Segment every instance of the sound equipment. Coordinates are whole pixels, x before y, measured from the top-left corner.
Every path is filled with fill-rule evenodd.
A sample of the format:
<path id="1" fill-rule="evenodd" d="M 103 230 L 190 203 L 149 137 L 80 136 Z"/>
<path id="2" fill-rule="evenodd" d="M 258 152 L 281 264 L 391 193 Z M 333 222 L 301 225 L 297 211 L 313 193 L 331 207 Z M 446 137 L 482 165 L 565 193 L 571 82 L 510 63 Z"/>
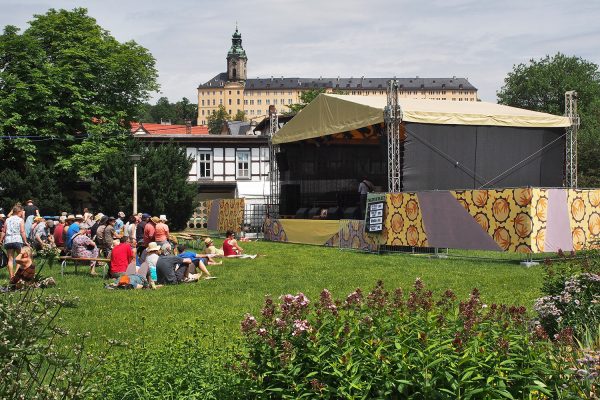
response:
<path id="1" fill-rule="evenodd" d="M 296 211 L 295 218 L 298 219 L 306 219 L 307 217 L 308 208 L 300 208 Z"/>
<path id="2" fill-rule="evenodd" d="M 311 219 L 316 216 L 319 216 L 321 211 L 321 208 L 315 207 L 309 210 L 307 214 L 307 218 Z"/>
<path id="3" fill-rule="evenodd" d="M 276 160 L 277 166 L 279 171 L 288 171 L 289 169 L 289 165 L 287 155 L 287 153 L 283 152 L 278 152 L 280 153 L 276 153 Z"/>
<path id="4" fill-rule="evenodd" d="M 327 213 L 327 219 L 333 220 L 336 219 L 340 219 L 340 208 L 338 207 L 329 207 Z"/>
<path id="5" fill-rule="evenodd" d="M 343 210 L 343 218 L 346 219 L 357 219 L 359 218 L 358 207 L 348 207 Z"/>

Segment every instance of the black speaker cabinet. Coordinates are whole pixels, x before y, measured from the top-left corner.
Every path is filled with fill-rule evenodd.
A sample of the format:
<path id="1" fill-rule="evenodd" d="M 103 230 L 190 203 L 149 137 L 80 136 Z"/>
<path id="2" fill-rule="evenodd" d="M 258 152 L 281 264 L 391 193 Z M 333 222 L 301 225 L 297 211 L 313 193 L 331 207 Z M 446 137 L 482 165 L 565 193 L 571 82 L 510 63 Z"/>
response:
<path id="1" fill-rule="evenodd" d="M 358 211 L 358 207 L 348 207 L 344 209 L 343 214 L 343 218 L 346 219 L 357 219 L 359 218 Z"/>
<path id="2" fill-rule="evenodd" d="M 329 207 L 327 213 L 327 219 L 339 219 L 340 217 L 340 208 L 338 207 Z"/>
<path id="3" fill-rule="evenodd" d="M 308 208 L 300 208 L 296 211 L 295 218 L 298 219 L 306 219 L 307 217 Z"/>
<path id="4" fill-rule="evenodd" d="M 321 208 L 315 207 L 309 210 L 307 214 L 307 218 L 311 219 L 316 216 L 319 216 L 321 211 Z"/>

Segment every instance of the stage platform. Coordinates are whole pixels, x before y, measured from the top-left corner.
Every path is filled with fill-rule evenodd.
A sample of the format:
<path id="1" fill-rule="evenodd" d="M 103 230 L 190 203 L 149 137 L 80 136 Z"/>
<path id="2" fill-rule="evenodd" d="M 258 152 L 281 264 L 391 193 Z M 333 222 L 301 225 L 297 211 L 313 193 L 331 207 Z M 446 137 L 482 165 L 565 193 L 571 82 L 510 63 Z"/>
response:
<path id="1" fill-rule="evenodd" d="M 399 193 L 370 194 L 384 199 L 383 230 L 379 233 L 365 233 L 365 222 L 361 220 L 339 220 L 267 219 L 265 223 L 265 236 L 267 240 L 341 247 L 375 251 L 384 246 L 429 247 L 533 253 L 579 250 L 598 247 L 600 240 L 600 189 L 581 190 L 558 188 L 513 188 L 507 189 L 409 192 Z"/>

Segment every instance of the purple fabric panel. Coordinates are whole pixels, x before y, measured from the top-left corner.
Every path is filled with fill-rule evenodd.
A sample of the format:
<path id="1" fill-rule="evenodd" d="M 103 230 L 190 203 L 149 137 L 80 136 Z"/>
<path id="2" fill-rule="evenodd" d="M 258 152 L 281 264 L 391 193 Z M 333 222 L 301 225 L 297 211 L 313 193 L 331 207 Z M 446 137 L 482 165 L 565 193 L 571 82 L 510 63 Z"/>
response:
<path id="1" fill-rule="evenodd" d="M 573 249 L 573 243 L 569 215 L 569 208 L 567 202 L 567 192 L 563 189 L 548 189 L 547 225 L 545 239 L 545 246 L 544 251 L 549 252 L 555 252 L 559 250 L 569 251 Z"/>
<path id="2" fill-rule="evenodd" d="M 208 217 L 207 225 L 207 229 L 213 231 L 217 231 L 218 229 L 218 221 L 220 206 L 220 200 L 213 200 L 209 216 Z"/>
<path id="3" fill-rule="evenodd" d="M 453 196 L 449 191 L 437 191 L 433 192 L 422 192 L 417 194 L 429 247 L 444 247 L 460 249 L 485 250 L 501 251 L 501 249 L 492 238 L 476 221 Z"/>

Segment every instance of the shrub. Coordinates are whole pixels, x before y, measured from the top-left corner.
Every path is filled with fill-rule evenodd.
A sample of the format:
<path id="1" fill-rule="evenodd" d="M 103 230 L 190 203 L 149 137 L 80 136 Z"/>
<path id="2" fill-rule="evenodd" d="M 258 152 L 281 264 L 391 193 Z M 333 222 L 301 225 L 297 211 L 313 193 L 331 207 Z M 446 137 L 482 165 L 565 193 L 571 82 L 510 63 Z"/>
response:
<path id="1" fill-rule="evenodd" d="M 524 308 L 493 304 L 487 307 L 481 300 L 476 288 L 466 301 L 457 302 L 455 294 L 448 290 L 436 300 L 418 278 L 413 289 L 406 297 L 400 288 L 389 294 L 381 282 L 366 296 L 358 288 L 343 301 L 334 301 L 329 291 L 324 289 L 313 308 L 304 294 L 282 296 L 278 305 L 268 297 L 259 318 L 247 314 L 240 326 L 244 335 L 247 353 L 238 366 L 252 384 L 251 395 L 256 397 L 291 398 L 315 397 L 330 398 L 403 398 L 422 399 L 515 398 L 557 398 L 580 392 L 579 382 L 569 368 L 565 347 L 553 344 L 541 331 L 530 331 Z"/>
<path id="2" fill-rule="evenodd" d="M 45 296 L 41 290 L 31 290 L 15 293 L 7 293 L 0 295 L 0 377 L 0 398 L 5 399 L 76 399 L 83 398 L 93 392 L 93 387 L 87 380 L 103 360 L 103 355 L 96 357 L 89 356 L 84 349 L 85 335 L 71 336 L 71 344 L 61 339 L 70 335 L 56 324 L 58 314 L 66 302 L 56 296 Z"/>
<path id="3" fill-rule="evenodd" d="M 591 328 L 593 334 L 600 324 L 600 258 L 597 253 L 593 252 L 584 255 L 582 258 L 566 257 L 559 263 L 546 263 L 546 273 L 542 290 L 543 296 L 535 302 L 534 308 L 538 315 L 538 321 L 546 332 L 552 337 L 559 336 L 560 332 L 567 329 L 572 330 L 578 338 Z"/>
<path id="4" fill-rule="evenodd" d="M 223 351 L 223 347 L 217 346 L 196 323 L 181 329 L 173 329 L 172 333 L 166 336 L 160 345 L 152 347 L 146 345 L 147 338 L 141 335 L 112 354 L 97 377 L 102 388 L 97 397 L 103 399 L 138 399 L 157 398 L 180 399 L 237 399 L 244 398 L 242 380 L 227 367 L 231 365 L 232 351 Z"/>

